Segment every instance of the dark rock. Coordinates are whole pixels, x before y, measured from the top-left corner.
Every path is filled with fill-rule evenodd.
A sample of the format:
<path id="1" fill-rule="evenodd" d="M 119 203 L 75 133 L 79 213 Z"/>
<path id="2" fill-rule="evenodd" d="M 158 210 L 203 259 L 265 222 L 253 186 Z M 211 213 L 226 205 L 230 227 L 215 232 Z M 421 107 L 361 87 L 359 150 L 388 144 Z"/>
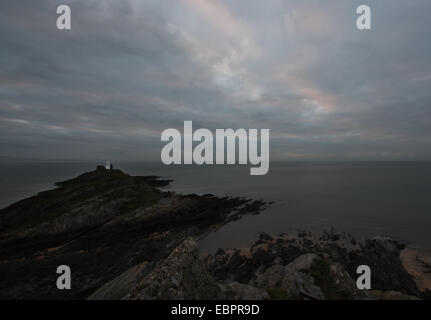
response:
<path id="1" fill-rule="evenodd" d="M 294 300 L 303 299 L 310 299 L 323 300 L 324 296 L 319 287 L 314 284 L 314 279 L 305 273 L 299 272 L 287 266 L 275 265 L 268 268 L 262 273 L 257 275 L 255 279 L 250 283 L 261 289 L 266 289 L 273 298 L 278 299 L 290 299 Z"/>
<path id="2" fill-rule="evenodd" d="M 339 234 L 332 230 L 316 237 L 307 232 L 300 232 L 296 234 L 283 234 L 277 237 L 263 235 L 248 249 L 238 249 L 220 250 L 214 255 L 207 256 L 205 260 L 211 272 L 218 281 L 236 281 L 267 290 L 272 298 L 293 299 L 321 298 L 316 292 L 315 287 L 320 289 L 325 299 L 370 299 L 368 290 L 359 290 L 356 286 L 357 275 L 356 270 L 359 265 L 369 265 L 372 271 L 372 288 L 386 292 L 395 291 L 406 295 L 422 298 L 428 298 L 429 291 L 425 290 L 419 291 L 413 278 L 401 263 L 400 252 L 404 246 L 396 241 L 388 238 L 376 238 L 360 242 L 344 232 Z M 302 287 L 301 291 L 289 290 L 289 285 Z M 296 276 L 298 283 L 292 281 Z M 309 278 L 313 279 L 313 283 L 309 282 Z M 284 274 L 286 278 L 283 284 Z"/>
<path id="3" fill-rule="evenodd" d="M 270 295 L 268 294 L 267 290 L 263 290 L 246 284 L 235 282 L 233 282 L 226 285 L 220 285 L 223 292 L 224 298 L 231 300 L 263 300 L 270 299 Z"/>
<path id="4" fill-rule="evenodd" d="M 205 265 L 199 258 L 197 246 L 195 242 L 191 239 L 187 239 L 171 253 L 169 257 L 165 260 L 137 285 L 132 291 L 129 297 L 131 299 L 191 299 L 213 299 L 222 298 L 223 294 L 218 284 L 212 276 L 208 272 Z"/>
<path id="5" fill-rule="evenodd" d="M 36 196 L 18 202 L 0 211 L 0 294 L 1 299 L 79 299 L 86 298 L 108 283 L 144 261 L 155 262 L 165 259 L 173 249 L 187 237 L 200 237 L 228 222 L 232 213 L 247 203 L 247 199 L 192 196 L 162 192 L 154 186 L 167 185 L 156 177 L 134 177 L 126 174 L 119 170 L 97 170 L 80 175 L 76 178 L 57 183 L 58 188 L 40 193 Z M 61 264 L 69 265 L 73 275 L 73 285 L 71 290 L 57 290 L 55 286 L 57 275 L 54 270 Z M 125 289 L 111 283 L 122 294 Z M 102 298 L 105 292 L 106 286 L 96 297 Z"/>
<path id="6" fill-rule="evenodd" d="M 132 267 L 114 279 L 110 281 L 101 287 L 95 292 L 88 297 L 89 300 L 118 300 L 126 298 L 130 293 L 135 286 L 154 268 L 149 262 L 145 262 Z"/>

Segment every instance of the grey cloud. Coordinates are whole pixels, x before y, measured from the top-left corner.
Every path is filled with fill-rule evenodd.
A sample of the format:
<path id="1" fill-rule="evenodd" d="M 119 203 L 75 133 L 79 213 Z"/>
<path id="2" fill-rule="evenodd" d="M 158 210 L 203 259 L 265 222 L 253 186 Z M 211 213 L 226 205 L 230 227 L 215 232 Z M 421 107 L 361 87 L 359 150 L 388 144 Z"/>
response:
<path id="1" fill-rule="evenodd" d="M 361 1 L 239 1 L 182 0 L 178 1 L 142 1 L 64 0 L 72 9 L 72 31 L 60 32 L 55 28 L 57 0 L 23 0 L 0 2 L 0 147 L 4 156 L 59 159 L 74 158 L 98 159 L 103 156 L 157 160 L 160 154 L 160 132 L 169 127 L 181 128 L 183 120 L 193 120 L 195 127 L 220 128 L 271 128 L 273 159 L 430 159 L 431 153 L 428 147 L 431 134 L 430 86 L 431 82 L 431 43 L 427 41 L 431 23 L 427 16 L 431 5 L 427 0 L 400 3 L 386 0 L 371 3 L 373 14 L 373 31 L 361 33 L 355 29 L 355 9 Z"/>

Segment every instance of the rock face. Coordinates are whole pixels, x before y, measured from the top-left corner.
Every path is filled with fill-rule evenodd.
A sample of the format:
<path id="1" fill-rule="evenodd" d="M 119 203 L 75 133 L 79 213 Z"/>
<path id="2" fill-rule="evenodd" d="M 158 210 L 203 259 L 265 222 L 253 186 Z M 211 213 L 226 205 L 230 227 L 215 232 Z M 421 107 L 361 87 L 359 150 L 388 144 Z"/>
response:
<path id="1" fill-rule="evenodd" d="M 355 282 L 341 263 L 325 256 L 324 252 L 301 254 L 288 263 L 283 261 L 278 252 L 271 251 L 270 255 L 274 255 L 275 259 L 266 266 L 252 263 L 257 246 L 259 250 L 273 250 L 268 242 L 284 242 L 285 238 L 268 239 L 264 240 L 267 245 L 263 245 L 262 240 L 248 251 L 246 249 L 238 250 L 219 251 L 215 256 L 211 255 L 201 258 L 199 254 L 197 244 L 192 238 L 188 238 L 171 252 L 169 256 L 150 267 L 147 263 L 136 266 L 100 288 L 89 298 L 104 299 L 118 298 L 127 299 L 207 299 L 261 300 L 268 299 L 309 300 L 346 299 L 407 300 L 418 299 L 418 297 L 390 289 L 362 291 L 358 289 Z M 250 279 L 247 283 L 237 281 L 238 276 L 229 272 L 217 277 L 215 271 L 217 266 L 229 267 L 231 261 L 238 268 L 238 259 L 237 254 L 244 258 L 242 265 L 249 263 L 257 268 L 247 267 L 247 274 L 242 274 Z M 289 242 L 288 246 L 292 246 L 296 242 Z M 234 270 L 228 268 L 224 270 Z"/>
<path id="2" fill-rule="evenodd" d="M 193 239 L 188 239 L 172 251 L 170 255 L 134 288 L 129 298 L 134 299 L 182 299 L 217 299 L 222 298 L 222 293 L 217 283 L 209 273 L 205 265 L 199 258 L 197 244 Z"/>
<path id="3" fill-rule="evenodd" d="M 206 264 L 217 281 L 224 282 L 239 282 L 265 291 L 274 299 L 388 299 L 393 297 L 428 298 L 430 291 L 419 290 L 414 280 L 401 262 L 400 255 L 404 246 L 393 240 L 385 238 L 377 238 L 360 242 L 347 234 L 331 232 L 316 236 L 303 232 L 289 235 L 285 234 L 275 237 L 264 234 L 248 249 L 238 249 L 220 250 L 205 258 Z M 372 273 L 372 288 L 376 291 L 359 290 L 356 285 L 356 267 L 364 264 L 370 266 Z"/>
<path id="4" fill-rule="evenodd" d="M 240 198 L 220 198 L 209 195 L 202 196 L 192 195 L 177 195 L 171 192 L 164 192 L 156 188 L 167 185 L 169 181 L 160 180 L 156 177 L 134 177 L 126 174 L 119 170 L 97 170 L 80 175 L 73 179 L 58 183 L 58 188 L 40 193 L 36 196 L 18 202 L 0 211 L 0 299 L 83 299 L 100 290 L 93 298 L 104 298 L 104 293 L 101 287 L 128 271 L 125 277 L 128 283 L 130 276 L 134 274 L 133 267 L 147 261 L 150 265 L 166 258 L 175 247 L 188 237 L 199 237 L 233 219 L 238 219 L 243 215 L 256 213 L 256 202 L 261 207 L 263 203 Z M 57 267 L 64 264 L 71 268 L 73 276 L 72 290 L 60 290 L 56 289 Z M 118 298 L 130 287 L 118 288 L 118 294 L 105 298 Z M 120 283 L 111 283 L 116 288 Z"/>
<path id="5" fill-rule="evenodd" d="M 314 284 L 314 279 L 309 275 L 305 273 L 297 271 L 293 268 L 289 266 L 275 265 L 268 268 L 262 273 L 257 274 L 255 278 L 250 282 L 259 288 L 267 290 L 272 298 L 277 299 L 287 299 L 296 300 L 304 298 L 319 300 L 325 299 L 321 289 Z"/>
<path id="6" fill-rule="evenodd" d="M 224 285 L 222 283 L 220 286 L 222 290 L 225 299 L 234 300 L 262 300 L 271 299 L 266 289 L 263 290 L 246 284 L 242 284 L 237 282 L 232 282 Z"/>
<path id="7" fill-rule="evenodd" d="M 413 278 L 418 288 L 422 293 L 427 294 L 426 298 L 431 300 L 431 255 L 416 249 L 407 248 L 402 251 L 400 256 L 403 266 L 406 270 Z"/>
<path id="8" fill-rule="evenodd" d="M 101 287 L 95 292 L 88 297 L 88 300 L 119 300 L 127 298 L 132 289 L 155 267 L 147 262 L 145 262 L 132 267 L 125 272 L 114 279 L 110 281 Z"/>

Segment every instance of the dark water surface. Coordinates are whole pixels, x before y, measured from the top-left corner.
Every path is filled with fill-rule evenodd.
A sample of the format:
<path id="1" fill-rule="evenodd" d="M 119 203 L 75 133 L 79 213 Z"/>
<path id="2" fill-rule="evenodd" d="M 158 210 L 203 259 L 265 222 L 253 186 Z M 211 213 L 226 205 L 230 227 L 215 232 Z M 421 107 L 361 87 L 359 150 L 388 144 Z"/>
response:
<path id="1" fill-rule="evenodd" d="M 407 242 L 416 247 L 431 251 L 431 163 L 395 162 L 333 162 L 329 163 L 317 162 L 303 162 L 271 163 L 269 174 L 265 176 L 249 176 L 249 166 L 218 166 L 204 167 L 188 166 L 166 167 L 159 164 L 150 164 L 130 162 L 113 164 L 127 173 L 135 175 L 159 175 L 174 179 L 171 189 L 180 192 L 189 193 L 243 196 L 275 202 L 260 215 L 248 217 L 227 225 L 216 232 L 212 233 L 201 242 L 202 249 L 213 250 L 218 247 L 246 246 L 255 239 L 259 232 L 277 233 L 293 231 L 299 228 L 315 232 L 333 227 L 342 231 L 347 231 L 358 237 L 368 237 L 378 235 L 387 235 Z M 98 163 L 78 163 L 44 163 L 0 164 L 0 207 L 4 207 L 16 201 L 53 187 L 54 182 L 64 180 L 94 169 Z"/>

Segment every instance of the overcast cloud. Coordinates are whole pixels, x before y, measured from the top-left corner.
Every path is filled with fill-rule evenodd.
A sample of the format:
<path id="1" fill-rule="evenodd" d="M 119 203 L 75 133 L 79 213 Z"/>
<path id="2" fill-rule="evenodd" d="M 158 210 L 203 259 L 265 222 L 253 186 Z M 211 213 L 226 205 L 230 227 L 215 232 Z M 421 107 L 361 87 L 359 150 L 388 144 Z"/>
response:
<path id="1" fill-rule="evenodd" d="M 165 128 L 181 128 L 184 120 L 192 120 L 196 128 L 269 128 L 271 132 L 271 160 L 321 159 L 360 160 L 394 159 L 417 160 L 431 159 L 431 60 L 430 21 L 431 4 L 429 0 L 400 1 L 386 0 L 373 1 L 255 0 L 83 0 L 76 1 L 32 0 L 0 1 L 0 156 L 46 159 L 84 159 L 159 160 L 161 147 L 160 134 Z M 356 6 L 369 3 L 373 12 L 372 31 L 362 32 L 356 29 Z M 72 31 L 56 30 L 56 6 L 69 3 L 72 10 Z"/>

